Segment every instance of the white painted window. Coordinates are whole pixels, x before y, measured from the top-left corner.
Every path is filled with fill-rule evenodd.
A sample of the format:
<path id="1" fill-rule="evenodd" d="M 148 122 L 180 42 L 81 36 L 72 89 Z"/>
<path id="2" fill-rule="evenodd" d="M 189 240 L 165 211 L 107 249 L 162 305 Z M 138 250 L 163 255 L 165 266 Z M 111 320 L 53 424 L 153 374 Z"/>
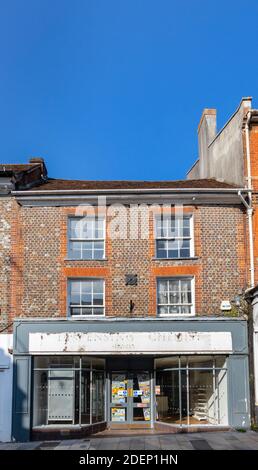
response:
<path id="1" fill-rule="evenodd" d="M 77 217 L 73 217 L 69 218 L 69 242 L 68 253 L 70 259 L 83 259 L 87 260 L 94 259 L 103 259 L 105 255 L 105 221 L 103 217 L 88 216 L 83 218 Z"/>
<path id="2" fill-rule="evenodd" d="M 74 317 L 79 316 L 102 316 L 105 314 L 104 287 L 104 280 L 100 279 L 83 279 L 77 280 L 69 280 L 69 305 L 70 315 Z"/>
<path id="3" fill-rule="evenodd" d="M 156 251 L 156 257 L 159 258 L 171 259 L 180 258 L 189 258 L 194 256 L 193 227 L 193 217 L 190 215 L 183 215 L 183 217 L 176 217 L 172 215 L 162 215 L 161 217 L 157 217 L 155 223 Z"/>
<path id="4" fill-rule="evenodd" d="M 178 278 L 163 278 L 157 280 L 157 311 L 158 315 L 162 316 L 173 315 L 194 315 L 194 279 L 191 277 L 182 277 Z"/>

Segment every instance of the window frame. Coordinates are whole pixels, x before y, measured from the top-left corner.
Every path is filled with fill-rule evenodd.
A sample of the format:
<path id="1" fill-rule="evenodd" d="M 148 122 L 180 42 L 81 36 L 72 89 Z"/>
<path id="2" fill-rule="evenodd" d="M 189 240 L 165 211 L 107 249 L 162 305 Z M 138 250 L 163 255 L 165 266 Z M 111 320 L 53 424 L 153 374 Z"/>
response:
<path id="1" fill-rule="evenodd" d="M 69 215 L 67 222 L 67 260 L 78 261 L 101 261 L 106 259 L 106 219 L 105 215 L 95 216 L 79 216 Z M 77 219 L 77 221 L 88 218 L 89 219 L 93 219 L 96 221 L 103 220 L 103 238 L 94 238 L 90 239 L 82 238 L 71 238 L 71 221 Z M 97 258 L 94 257 L 90 258 L 86 258 L 82 257 L 78 258 L 71 256 L 71 242 L 81 242 L 81 244 L 84 242 L 103 242 L 103 258 Z M 83 251 L 81 248 L 81 255 Z M 94 249 L 91 250 L 94 252 Z"/>
<path id="2" fill-rule="evenodd" d="M 70 277 L 72 278 L 68 278 L 67 283 L 67 306 L 68 318 L 73 319 L 73 318 L 77 319 L 84 318 L 102 318 L 106 316 L 106 312 L 105 291 L 105 279 L 102 277 L 80 277 L 78 278 L 74 277 Z M 75 315 L 71 314 L 71 285 L 72 281 L 78 282 L 89 281 L 102 281 L 103 283 L 103 305 L 100 306 L 96 305 L 95 306 L 91 304 L 90 306 L 81 305 L 75 306 L 73 307 L 76 308 L 82 309 L 85 308 L 89 308 L 93 309 L 94 307 L 103 309 L 103 314 L 78 314 Z"/>
<path id="3" fill-rule="evenodd" d="M 188 237 L 157 237 L 157 222 L 159 218 L 160 220 L 160 216 L 156 215 L 155 217 L 154 224 L 154 228 L 155 250 L 155 259 L 160 260 L 170 260 L 185 259 L 189 259 L 194 258 L 195 254 L 194 231 L 194 217 L 192 213 L 185 213 L 184 215 L 183 213 L 183 218 L 189 218 L 190 223 L 189 224 L 190 232 L 190 236 Z M 190 240 L 190 253 L 189 257 L 179 257 L 181 256 L 175 257 L 159 257 L 158 254 L 157 241 L 160 240 L 166 241 L 171 240 L 183 240 L 185 239 Z M 176 218 L 174 214 L 162 214 L 161 216 L 163 220 L 166 218 Z"/>
<path id="4" fill-rule="evenodd" d="M 166 276 L 158 277 L 156 280 L 156 316 L 160 318 L 161 317 L 165 318 L 167 317 L 171 318 L 176 317 L 189 317 L 194 316 L 196 315 L 195 308 L 195 277 L 191 275 L 183 275 L 181 276 Z M 190 280 L 191 290 L 191 294 L 192 300 L 191 304 L 185 304 L 186 305 L 190 305 L 190 313 L 159 313 L 159 306 L 163 306 L 184 305 L 184 304 L 159 304 L 158 300 L 159 294 L 159 282 L 162 281 L 168 281 L 171 280 Z"/>

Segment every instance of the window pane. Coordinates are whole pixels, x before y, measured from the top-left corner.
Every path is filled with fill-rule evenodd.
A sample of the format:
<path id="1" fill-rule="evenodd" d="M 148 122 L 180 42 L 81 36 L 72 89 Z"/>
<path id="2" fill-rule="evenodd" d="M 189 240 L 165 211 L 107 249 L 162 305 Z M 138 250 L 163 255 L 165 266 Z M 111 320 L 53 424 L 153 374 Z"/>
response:
<path id="1" fill-rule="evenodd" d="M 183 225 L 183 236 L 186 237 L 190 237 L 190 218 L 188 217 L 189 218 L 184 218 Z"/>
<path id="2" fill-rule="evenodd" d="M 81 238 L 81 224 L 80 219 L 70 219 L 70 238 Z"/>
<path id="3" fill-rule="evenodd" d="M 93 358 L 92 361 L 92 368 L 95 369 L 100 370 L 104 370 L 105 368 L 105 359 L 99 358 Z"/>
<path id="4" fill-rule="evenodd" d="M 167 252 L 168 251 L 164 250 L 157 248 L 157 258 L 167 258 Z"/>
<path id="5" fill-rule="evenodd" d="M 159 306 L 158 309 L 158 313 L 161 314 L 167 314 L 168 312 L 168 307 L 164 306 Z"/>
<path id="6" fill-rule="evenodd" d="M 70 311 L 71 315 L 81 315 L 81 309 L 79 308 L 71 307 Z"/>
<path id="7" fill-rule="evenodd" d="M 162 421 L 168 423 L 180 423 L 180 390 L 179 371 L 169 371 L 157 371 L 156 384 L 159 385 L 160 389 L 159 395 L 156 396 L 157 408 L 157 420 Z"/>
<path id="8" fill-rule="evenodd" d="M 39 356 L 34 357 L 34 368 L 38 369 L 38 368 L 42 369 L 42 368 L 46 369 L 56 367 L 67 368 L 65 367 L 75 368 L 79 367 L 79 357 L 75 356 L 67 356 L 63 355 L 65 356 Z"/>
<path id="9" fill-rule="evenodd" d="M 103 296 L 100 292 L 100 294 L 94 294 L 93 303 L 95 305 L 103 305 Z"/>
<path id="10" fill-rule="evenodd" d="M 156 236 L 157 238 L 161 237 L 161 227 L 157 227 L 156 225 Z"/>
<path id="11" fill-rule="evenodd" d="M 228 403 L 227 388 L 227 371 L 225 370 L 217 370 L 216 373 L 216 384 L 215 399 L 215 403 L 216 417 L 218 421 L 218 424 L 227 425 L 228 423 L 228 408 L 227 401 Z"/>
<path id="12" fill-rule="evenodd" d="M 167 254 L 167 258 L 172 259 L 178 258 L 179 257 L 179 253 L 178 250 L 168 250 Z"/>
<path id="13" fill-rule="evenodd" d="M 91 283 L 93 282 L 90 280 L 86 281 L 81 281 L 81 289 L 82 293 L 86 294 L 90 294 L 92 290 Z"/>
<path id="14" fill-rule="evenodd" d="M 82 293 L 81 298 L 81 305 L 91 305 L 92 303 L 92 298 L 91 294 L 86 294 Z"/>
<path id="15" fill-rule="evenodd" d="M 218 367 L 225 368 L 227 364 L 226 363 L 226 358 L 227 360 L 226 356 L 216 356 L 215 361 L 215 366 Z"/>
<path id="16" fill-rule="evenodd" d="M 89 260 L 93 259 L 94 255 L 92 250 L 83 250 L 82 253 L 82 259 Z"/>
<path id="17" fill-rule="evenodd" d="M 157 240 L 157 248 L 161 250 L 166 250 L 167 247 L 166 242 L 165 240 Z"/>
<path id="18" fill-rule="evenodd" d="M 93 292 L 96 293 L 103 293 L 103 281 L 101 280 L 94 280 L 93 283 Z"/>
<path id="19" fill-rule="evenodd" d="M 172 292 L 178 292 L 179 290 L 179 280 L 171 280 L 171 279 L 167 282 L 169 282 L 169 291 Z"/>
<path id="20" fill-rule="evenodd" d="M 171 356 L 169 357 L 165 357 L 157 358 L 155 361 L 155 365 L 156 369 L 165 368 L 178 368 L 179 366 L 179 357 L 177 356 Z"/>
<path id="21" fill-rule="evenodd" d="M 188 359 L 188 367 L 191 368 L 212 368 L 213 366 L 213 360 L 214 360 L 213 356 L 204 356 L 200 355 L 198 356 L 189 356 Z"/>
<path id="22" fill-rule="evenodd" d="M 70 289 L 71 294 L 70 303 L 72 305 L 80 305 L 80 282 L 76 281 L 72 281 L 70 284 Z"/>
<path id="23" fill-rule="evenodd" d="M 99 422 L 104 421 L 105 396 L 104 394 L 105 388 L 104 372 L 95 372 L 95 370 L 92 374 L 93 379 L 92 388 L 92 422 Z"/>
<path id="24" fill-rule="evenodd" d="M 94 249 L 97 250 L 103 250 L 104 246 L 104 242 L 102 241 L 95 241 L 93 247 L 94 245 Z"/>
<path id="25" fill-rule="evenodd" d="M 92 251 L 93 249 L 93 243 L 92 241 L 88 241 L 86 242 L 82 242 L 82 250 L 85 251 Z"/>
<path id="26" fill-rule="evenodd" d="M 183 304 L 187 303 L 191 303 L 191 285 L 189 280 L 184 280 L 186 281 L 181 281 L 181 303 Z"/>
<path id="27" fill-rule="evenodd" d="M 181 290 L 184 291 L 190 291 L 191 289 L 191 280 L 189 279 L 182 279 L 181 282 Z"/>
<path id="28" fill-rule="evenodd" d="M 173 293 L 170 293 L 169 298 L 169 303 L 172 304 L 176 304 L 180 303 L 180 300 L 179 293 L 175 292 L 171 292 Z"/>
<path id="29" fill-rule="evenodd" d="M 102 250 L 94 250 L 93 253 L 93 258 L 96 259 L 103 259 L 104 257 L 104 251 Z"/>
<path id="30" fill-rule="evenodd" d="M 190 240 L 188 239 L 184 239 L 186 240 L 180 240 L 180 256 L 183 257 L 190 257 Z"/>
<path id="31" fill-rule="evenodd" d="M 184 249 L 190 249 L 190 239 L 185 239 L 181 241 L 183 242 L 182 243 L 181 248 Z"/>
<path id="32" fill-rule="evenodd" d="M 51 370 L 34 371 L 34 395 L 33 406 L 34 404 L 33 422 L 34 426 L 60 424 L 77 424 L 79 420 L 79 371 L 67 370 L 59 370 L 58 368 Z"/>
<path id="33" fill-rule="evenodd" d="M 180 312 L 180 307 L 175 305 L 169 307 L 169 312 L 167 313 L 174 314 L 179 314 Z"/>
<path id="34" fill-rule="evenodd" d="M 104 220 L 98 219 L 100 220 L 96 220 L 95 227 L 95 238 L 104 238 Z"/>
<path id="35" fill-rule="evenodd" d="M 183 258 L 189 258 L 190 256 L 190 250 L 188 249 L 181 249 L 180 252 L 180 257 Z"/>
<path id="36" fill-rule="evenodd" d="M 81 423 L 84 424 L 89 424 L 90 422 L 90 372 L 88 371 L 82 370 L 81 375 Z"/>
<path id="37" fill-rule="evenodd" d="M 213 377 L 212 370 L 203 371 L 197 370 L 189 370 L 189 423 L 192 424 L 200 423 L 201 424 L 216 424 L 216 417 L 215 394 L 213 388 Z"/>
<path id="38" fill-rule="evenodd" d="M 72 242 L 74 241 L 70 242 L 70 258 L 77 259 L 81 259 L 81 243 L 79 242 Z"/>
<path id="39" fill-rule="evenodd" d="M 103 315 L 104 313 L 104 309 L 99 307 L 94 307 L 93 310 L 93 315 Z"/>
<path id="40" fill-rule="evenodd" d="M 82 237 L 86 239 L 90 239 L 94 238 L 94 232 L 93 234 L 94 228 L 94 223 L 93 219 L 88 219 L 84 218 L 82 222 Z"/>
<path id="41" fill-rule="evenodd" d="M 81 301 L 80 303 L 80 294 L 72 294 L 71 297 L 71 305 L 80 305 Z"/>
<path id="42" fill-rule="evenodd" d="M 178 258 L 179 256 L 179 250 L 178 246 L 179 242 L 180 241 L 172 239 L 174 240 L 169 240 L 166 242 L 167 250 L 168 250 L 167 257 L 170 258 Z"/>
<path id="43" fill-rule="evenodd" d="M 78 281 L 72 281 L 71 284 L 71 294 L 76 294 L 80 293 L 80 282 Z"/>
<path id="44" fill-rule="evenodd" d="M 83 307 L 81 310 L 81 314 L 84 315 L 92 315 L 92 307 Z"/>
<path id="45" fill-rule="evenodd" d="M 189 306 L 181 306 L 181 313 L 184 314 L 190 314 L 191 312 L 191 307 Z"/>
<path id="46" fill-rule="evenodd" d="M 162 281 L 161 279 L 158 283 L 158 303 L 163 304 L 167 304 L 168 302 L 167 282 L 168 281 Z"/>

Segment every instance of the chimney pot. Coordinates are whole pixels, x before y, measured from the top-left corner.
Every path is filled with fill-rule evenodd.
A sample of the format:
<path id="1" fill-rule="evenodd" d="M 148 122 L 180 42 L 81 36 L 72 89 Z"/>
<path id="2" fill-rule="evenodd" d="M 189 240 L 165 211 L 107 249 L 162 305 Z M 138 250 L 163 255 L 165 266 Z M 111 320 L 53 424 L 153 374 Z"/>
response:
<path id="1" fill-rule="evenodd" d="M 29 163 L 33 163 L 31 164 L 38 163 L 44 163 L 44 158 L 40 157 L 33 157 L 29 159 Z"/>

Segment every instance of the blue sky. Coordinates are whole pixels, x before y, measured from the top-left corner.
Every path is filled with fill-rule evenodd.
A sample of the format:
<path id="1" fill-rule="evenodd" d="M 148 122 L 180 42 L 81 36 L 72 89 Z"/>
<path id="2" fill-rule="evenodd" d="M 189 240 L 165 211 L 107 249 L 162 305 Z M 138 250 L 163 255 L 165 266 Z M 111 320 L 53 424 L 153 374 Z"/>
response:
<path id="1" fill-rule="evenodd" d="M 26 162 L 30 156 L 44 156 L 51 177 L 79 179 L 181 179 L 197 157 L 197 127 L 203 107 L 217 107 L 219 128 L 236 108 L 242 96 L 253 95 L 255 107 L 258 99 L 258 62 L 257 58 L 258 34 L 258 4 L 257 0 L 130 0 L 0 0 L 0 163 L 13 163 Z"/>

